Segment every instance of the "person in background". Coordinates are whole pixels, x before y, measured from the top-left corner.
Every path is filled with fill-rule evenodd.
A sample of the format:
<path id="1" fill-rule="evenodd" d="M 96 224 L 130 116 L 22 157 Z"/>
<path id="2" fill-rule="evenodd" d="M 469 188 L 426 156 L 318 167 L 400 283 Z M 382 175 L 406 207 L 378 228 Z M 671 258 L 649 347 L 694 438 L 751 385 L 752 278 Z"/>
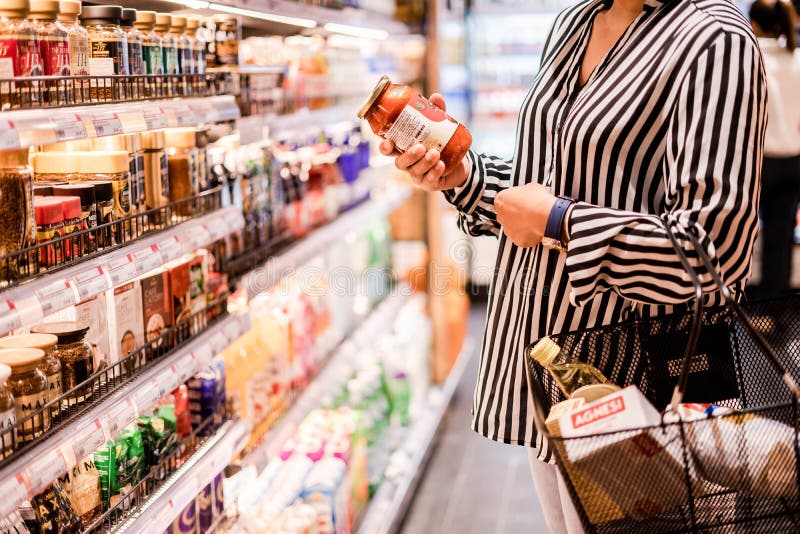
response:
<path id="1" fill-rule="evenodd" d="M 798 202 L 800 198 L 800 98 L 796 95 L 800 84 L 800 53 L 796 51 L 797 39 L 794 27 L 795 11 L 790 3 L 780 0 L 769 2 L 758 0 L 750 6 L 749 17 L 763 55 L 768 89 L 768 122 L 765 140 L 762 173 L 761 200 L 762 240 L 761 283 L 753 291 L 754 295 L 763 298 L 773 297 L 790 291 L 790 286 L 794 232 Z"/>

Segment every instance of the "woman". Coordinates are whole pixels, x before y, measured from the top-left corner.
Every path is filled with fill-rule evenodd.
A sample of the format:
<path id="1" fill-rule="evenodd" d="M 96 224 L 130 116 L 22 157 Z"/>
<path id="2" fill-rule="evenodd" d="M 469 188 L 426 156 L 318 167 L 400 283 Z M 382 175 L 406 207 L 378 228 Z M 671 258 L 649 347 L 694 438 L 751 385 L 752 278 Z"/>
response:
<path id="1" fill-rule="evenodd" d="M 552 532 L 578 532 L 581 528 L 567 498 L 560 498 L 556 467 L 547 464 L 551 454 L 534 426 L 523 356 L 525 346 L 544 335 L 617 322 L 631 312 L 647 316 L 666 313 L 691 299 L 694 291 L 665 233 L 665 223 L 681 237 L 693 230 L 728 283 L 740 291 L 750 272 L 750 261 L 756 232 L 759 180 L 765 123 L 766 87 L 758 46 L 748 22 L 732 3 L 723 0 L 587 0 L 559 14 L 543 51 L 541 68 L 522 106 L 513 161 L 470 152 L 458 169 L 445 177 L 438 153 L 417 145 L 396 158 L 396 167 L 409 171 L 417 184 L 427 190 L 441 190 L 460 212 L 460 226 L 472 235 L 492 234 L 499 237 L 498 267 L 492 289 L 474 406 L 473 430 L 494 440 L 531 447 L 532 471 L 548 524 Z M 710 304 L 719 300 L 707 273 L 700 268 Z M 687 238 L 680 241 L 695 265 L 700 265 Z M 394 146 L 384 141 L 381 151 L 391 154 Z M 444 107 L 442 97 L 433 95 L 433 102 Z M 547 246 L 539 245 L 547 233 Z"/>
<path id="2" fill-rule="evenodd" d="M 769 119 L 765 140 L 761 195 L 762 245 L 761 282 L 756 291 L 760 297 L 773 297 L 789 291 L 790 287 L 794 233 L 798 201 L 800 197 L 800 102 L 797 98 L 797 89 L 800 85 L 800 56 L 796 51 L 796 39 L 794 27 L 794 10 L 791 5 L 780 0 L 770 4 L 757 0 L 749 10 L 750 20 L 763 54 L 769 95 L 768 109 Z"/>

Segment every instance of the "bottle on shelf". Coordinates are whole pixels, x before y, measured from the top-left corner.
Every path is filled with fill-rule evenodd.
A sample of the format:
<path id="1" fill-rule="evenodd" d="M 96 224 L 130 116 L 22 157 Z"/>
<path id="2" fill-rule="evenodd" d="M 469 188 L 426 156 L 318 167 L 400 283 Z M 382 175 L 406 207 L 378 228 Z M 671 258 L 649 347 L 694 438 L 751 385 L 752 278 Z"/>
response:
<path id="1" fill-rule="evenodd" d="M 78 23 L 78 18 L 81 13 L 81 2 L 77 0 L 59 0 L 59 11 L 57 19 L 67 32 L 71 75 L 76 76 L 85 76 L 89 74 L 88 62 L 89 46 L 89 39 L 87 30 Z M 78 82 L 73 90 L 75 102 L 82 102 L 88 97 L 88 84 L 85 85 L 87 95 L 83 95 L 84 87 L 83 82 Z"/>
<path id="2" fill-rule="evenodd" d="M 137 11 L 135 24 L 135 28 L 139 31 L 142 37 L 142 49 L 145 71 L 146 74 L 155 75 L 164 74 L 164 63 L 163 46 L 161 38 L 155 33 L 154 28 L 157 13 L 153 11 Z"/>
<path id="3" fill-rule="evenodd" d="M 142 35 L 135 26 L 137 18 L 137 10 L 130 8 L 123 8 L 120 25 L 126 35 L 127 40 L 128 60 L 128 74 L 132 76 L 137 76 L 145 74 L 144 60 L 142 46 Z M 131 80 L 130 85 L 130 98 L 143 98 L 145 92 L 140 80 Z"/>
<path id="4" fill-rule="evenodd" d="M 586 386 L 601 384 L 605 385 L 610 382 L 599 370 L 590 364 L 578 361 L 563 352 L 559 346 L 550 337 L 544 337 L 535 345 L 529 349 L 529 357 L 534 360 L 549 372 L 565 396 L 570 397 L 578 390 Z"/>
<path id="5" fill-rule="evenodd" d="M 69 35 L 66 29 L 57 20 L 59 9 L 58 0 L 30 0 L 29 18 L 32 22 L 40 44 L 45 76 L 68 76 L 72 75 L 69 51 Z M 60 105 L 72 103 L 72 92 L 67 88 L 68 80 L 47 83 L 44 95 L 50 105 Z"/>
<path id="6" fill-rule="evenodd" d="M 115 83 L 111 77 L 115 75 L 128 75 L 129 60 L 128 55 L 127 36 L 120 26 L 122 15 L 122 6 L 87 6 L 82 9 L 81 22 L 88 31 L 89 39 L 89 71 L 92 76 L 101 76 L 110 78 L 90 81 L 90 96 L 92 100 L 100 102 L 125 99 L 127 95 L 125 85 L 121 82 Z"/>
<path id="7" fill-rule="evenodd" d="M 15 84 L 9 79 L 21 77 L 42 76 L 45 72 L 38 38 L 33 23 L 27 19 L 29 8 L 29 0 L 0 0 L 0 35 L 3 35 L 6 46 L 0 47 L 0 80 L 7 80 L 0 83 L 0 108 L 7 109 L 30 105 L 39 101 L 38 84 Z"/>
<path id="8" fill-rule="evenodd" d="M 193 59 L 192 59 L 196 74 L 205 74 L 206 66 L 206 44 L 202 38 L 197 34 L 201 24 L 201 18 L 196 16 L 188 16 L 187 20 L 185 36 L 189 39 L 192 51 Z"/>
<path id="9" fill-rule="evenodd" d="M 176 43 L 178 51 L 178 71 L 182 74 L 194 74 L 195 70 L 191 45 L 191 40 L 184 34 L 187 26 L 187 17 L 173 14 L 169 31 Z"/>
<path id="10" fill-rule="evenodd" d="M 161 40 L 163 51 L 163 68 L 165 74 L 180 74 L 178 56 L 179 52 L 178 47 L 178 43 L 173 35 L 169 33 L 172 22 L 172 15 L 164 13 L 156 13 L 154 32 Z"/>

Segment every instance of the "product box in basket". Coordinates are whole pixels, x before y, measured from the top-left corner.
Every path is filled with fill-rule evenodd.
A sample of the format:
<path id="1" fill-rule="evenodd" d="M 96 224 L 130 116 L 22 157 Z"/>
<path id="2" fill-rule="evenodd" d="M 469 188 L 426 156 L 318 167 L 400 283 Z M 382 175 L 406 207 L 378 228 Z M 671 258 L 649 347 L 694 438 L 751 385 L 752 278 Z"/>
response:
<path id="1" fill-rule="evenodd" d="M 139 282 L 135 280 L 105 292 L 107 305 L 106 310 L 109 330 L 110 350 L 110 362 L 112 366 L 143 345 L 145 340 L 142 316 L 142 303 Z M 138 362 L 130 361 L 120 370 L 124 373 L 133 371 Z"/>
<path id="2" fill-rule="evenodd" d="M 643 428 L 661 424 L 661 415 L 634 385 L 613 393 L 559 418 L 559 430 L 564 438 L 586 438 L 582 439 L 568 439 L 563 443 L 570 466 L 599 488 L 630 518 L 643 519 L 666 511 L 686 502 L 688 497 L 679 431 L 673 426 L 651 429 Z"/>

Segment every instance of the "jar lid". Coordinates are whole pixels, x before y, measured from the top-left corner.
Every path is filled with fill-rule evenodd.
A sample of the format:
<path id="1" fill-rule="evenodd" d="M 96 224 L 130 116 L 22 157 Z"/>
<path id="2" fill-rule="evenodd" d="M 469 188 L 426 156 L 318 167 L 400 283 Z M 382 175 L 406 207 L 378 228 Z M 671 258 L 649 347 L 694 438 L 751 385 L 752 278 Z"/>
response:
<path id="1" fill-rule="evenodd" d="M 195 30 L 199 27 L 200 23 L 200 19 L 194 16 L 190 16 L 186 18 L 186 29 L 189 30 Z"/>
<path id="2" fill-rule="evenodd" d="M 13 373 L 21 373 L 35 370 L 41 363 L 45 356 L 44 350 L 33 348 L 17 348 L 13 349 L 0 349 L 0 363 L 4 364 L 10 367 Z"/>
<path id="3" fill-rule="evenodd" d="M 52 190 L 53 184 L 39 184 L 34 186 L 34 196 L 52 196 Z"/>
<path id="4" fill-rule="evenodd" d="M 128 152 L 123 150 L 111 150 L 109 151 L 97 151 L 81 154 L 79 161 L 79 172 L 82 174 L 114 174 L 126 172 L 130 169 L 129 162 L 130 160 Z"/>
<path id="5" fill-rule="evenodd" d="M 0 16 L 12 18 L 24 18 L 27 16 L 29 8 L 29 4 L 28 0 L 0 0 Z"/>
<path id="6" fill-rule="evenodd" d="M 157 149 L 163 149 L 165 145 L 165 136 L 163 130 L 156 130 L 158 131 L 145 132 L 141 133 L 142 148 L 146 150 Z"/>
<path id="7" fill-rule="evenodd" d="M 234 14 L 219 14 L 214 17 L 214 20 L 218 22 L 233 22 L 238 23 L 238 16 Z"/>
<path id="8" fill-rule="evenodd" d="M 89 182 L 94 186 L 95 190 L 95 197 L 97 202 L 106 202 L 114 199 L 113 183 L 109 181 L 93 181 Z"/>
<path id="9" fill-rule="evenodd" d="M 78 219 L 82 217 L 82 212 L 81 199 L 76 196 L 62 196 L 64 197 L 57 197 L 61 204 L 63 219 L 66 220 Z"/>
<path id="10" fill-rule="evenodd" d="M 55 224 L 63 222 L 63 213 L 60 200 L 52 197 L 43 197 L 45 198 L 34 199 L 34 206 L 35 218 L 38 225 L 44 225 Z"/>
<path id="11" fill-rule="evenodd" d="M 171 31 L 174 33 L 181 33 L 186 28 L 187 24 L 187 19 L 185 16 L 177 15 L 172 15 L 171 22 Z"/>
<path id="12" fill-rule="evenodd" d="M 113 6 L 100 5 L 96 6 L 84 6 L 80 17 L 83 25 L 101 24 L 105 23 L 118 24 L 122 16 L 122 12 L 123 8 L 120 6 Z"/>
<path id="13" fill-rule="evenodd" d="M 369 97 L 359 109 L 357 115 L 358 117 L 363 119 L 369 111 L 372 106 L 389 84 L 391 79 L 385 75 L 380 78 Z"/>
<path id="14" fill-rule="evenodd" d="M 132 8 L 123 8 L 122 13 L 120 20 L 121 24 L 127 26 L 133 26 L 137 19 L 137 10 Z"/>
<path id="15" fill-rule="evenodd" d="M 67 196 L 75 196 L 80 198 L 81 206 L 86 207 L 90 206 L 95 203 L 94 188 L 91 184 L 67 184 L 67 185 L 53 186 L 53 195 L 62 197 Z"/>
<path id="16" fill-rule="evenodd" d="M 191 127 L 182 127 L 180 128 L 171 128 L 164 130 L 165 143 L 167 147 L 174 148 L 196 148 L 196 129 Z"/>
<path id="17" fill-rule="evenodd" d="M 92 141 L 91 139 L 82 139 L 80 140 L 69 141 L 47 145 L 41 147 L 41 152 L 80 152 L 93 150 Z"/>
<path id="18" fill-rule="evenodd" d="M 156 11 L 138 10 L 136 13 L 136 24 L 141 25 L 147 27 L 152 27 L 156 20 Z"/>
<path id="19" fill-rule="evenodd" d="M 59 12 L 59 4 L 58 0 L 30 0 L 30 5 L 28 17 L 32 19 L 45 20 L 55 20 Z"/>
<path id="20" fill-rule="evenodd" d="M 29 156 L 29 149 L 19 149 L 17 150 L 12 150 L 0 151 L 0 168 L 6 168 L 4 169 L 23 167 L 27 167 Z M 2 8 L 0 8 L 0 17 L 4 16 Z"/>
<path id="21" fill-rule="evenodd" d="M 45 323 L 35 326 L 30 329 L 32 333 L 42 333 L 55 335 L 58 339 L 58 344 L 63 344 L 74 343 L 82 340 L 90 328 L 88 324 L 77 322 L 54 322 L 52 323 Z"/>
<path id="22" fill-rule="evenodd" d="M 172 22 L 172 15 L 167 13 L 156 13 L 155 26 L 164 29 L 168 29 Z"/>
<path id="23" fill-rule="evenodd" d="M 33 155 L 32 160 L 33 167 L 36 174 L 66 174 L 77 173 L 79 169 L 78 158 L 78 152 L 38 152 Z"/>
<path id="24" fill-rule="evenodd" d="M 28 334 L 26 335 L 17 335 L 0 338 L 0 349 L 31 348 L 45 350 L 55 346 L 59 340 L 55 335 L 49 334 Z"/>
<path id="25" fill-rule="evenodd" d="M 110 136 L 106 136 L 92 139 L 92 150 L 125 150 L 125 143 L 122 135 L 112 135 Z"/>
<path id="26" fill-rule="evenodd" d="M 11 369 L 8 365 L 4 364 L 0 364 L 0 388 L 4 388 L 6 383 L 8 379 L 11 375 Z"/>
<path id="27" fill-rule="evenodd" d="M 81 14 L 81 2 L 78 0 L 60 0 L 59 5 L 59 10 L 61 14 L 66 15 L 72 15 L 76 17 Z"/>

